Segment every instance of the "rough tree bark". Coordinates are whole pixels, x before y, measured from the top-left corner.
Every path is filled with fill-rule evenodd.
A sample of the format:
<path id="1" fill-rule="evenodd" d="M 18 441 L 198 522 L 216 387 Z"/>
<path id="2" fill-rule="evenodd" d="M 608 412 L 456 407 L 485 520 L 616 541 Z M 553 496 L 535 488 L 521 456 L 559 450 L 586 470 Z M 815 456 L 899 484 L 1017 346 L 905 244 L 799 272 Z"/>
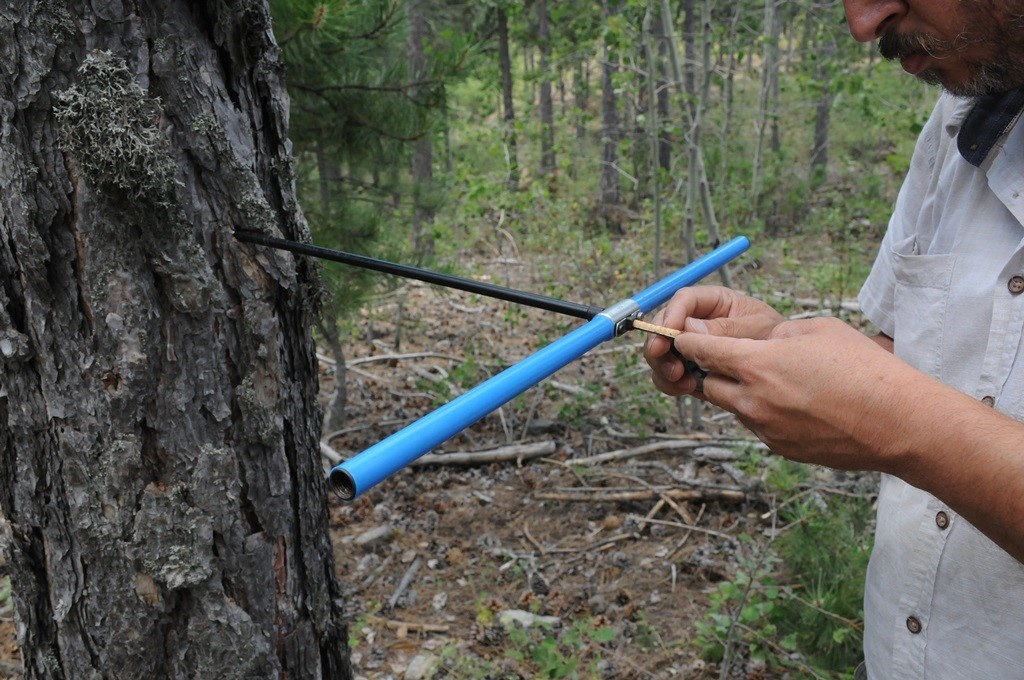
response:
<path id="1" fill-rule="evenodd" d="M 98 2 L 7 0 L 0 11 L 0 311 L 0 508 L 9 525 L 4 547 L 13 587 L 19 638 L 27 678 L 350 678 L 339 583 L 327 532 L 326 491 L 320 464 L 316 366 L 311 335 L 318 280 L 310 265 L 283 254 L 243 245 L 231 236 L 239 227 L 304 239 L 308 233 L 295 199 L 287 129 L 287 101 L 264 0 Z"/>

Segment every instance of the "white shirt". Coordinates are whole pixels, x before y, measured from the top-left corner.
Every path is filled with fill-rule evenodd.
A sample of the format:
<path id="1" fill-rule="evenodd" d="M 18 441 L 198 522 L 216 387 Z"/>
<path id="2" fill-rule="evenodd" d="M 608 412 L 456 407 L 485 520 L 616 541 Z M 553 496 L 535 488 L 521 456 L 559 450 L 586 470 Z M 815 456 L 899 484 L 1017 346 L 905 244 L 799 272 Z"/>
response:
<path id="1" fill-rule="evenodd" d="M 1024 248 L 1024 124 L 1019 123 L 998 143 L 979 170 L 960 158 L 954 139 L 973 102 L 942 95 L 920 137 L 877 259 L 859 298 L 868 318 L 895 341 L 895 354 L 914 367 L 1024 422 L 1024 281 Z M 869 566 L 865 594 L 865 653 L 870 680 L 915 678 L 968 680 L 1024 678 L 1024 567 L 933 496 L 885 474 L 880 488 L 875 545 Z"/>

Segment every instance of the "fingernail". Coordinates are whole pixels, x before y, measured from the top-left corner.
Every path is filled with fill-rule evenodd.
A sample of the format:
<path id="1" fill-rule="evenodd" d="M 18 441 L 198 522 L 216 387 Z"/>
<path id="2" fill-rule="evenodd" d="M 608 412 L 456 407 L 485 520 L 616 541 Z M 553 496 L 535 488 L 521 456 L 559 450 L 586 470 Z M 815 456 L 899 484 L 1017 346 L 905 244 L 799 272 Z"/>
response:
<path id="1" fill-rule="evenodd" d="M 708 334 L 708 329 L 706 324 L 703 320 L 691 318 L 688 318 L 685 324 L 687 331 L 702 334 Z"/>

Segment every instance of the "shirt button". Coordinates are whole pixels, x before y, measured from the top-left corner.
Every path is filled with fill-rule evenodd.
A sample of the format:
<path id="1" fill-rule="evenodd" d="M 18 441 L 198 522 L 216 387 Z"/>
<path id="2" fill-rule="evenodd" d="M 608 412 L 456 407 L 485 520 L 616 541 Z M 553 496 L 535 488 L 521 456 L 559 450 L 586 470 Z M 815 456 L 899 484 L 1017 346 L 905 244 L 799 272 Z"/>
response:
<path id="1" fill-rule="evenodd" d="M 948 514 L 943 511 L 941 511 L 936 514 L 935 521 L 937 526 L 940 530 L 944 530 L 948 528 L 950 521 Z"/>
<path id="2" fill-rule="evenodd" d="M 906 625 L 908 629 L 911 633 L 916 635 L 920 633 L 922 629 L 922 625 L 920 621 L 917 617 L 911 616 L 906 619 Z"/>
<path id="3" fill-rule="evenodd" d="M 1012 294 L 1016 295 L 1024 292 L 1024 276 L 1017 275 L 1011 278 L 1008 282 L 1008 289 Z"/>
<path id="4" fill-rule="evenodd" d="M 994 407 L 995 403 L 995 398 L 991 396 L 987 396 L 983 398 L 982 397 L 981 402 L 985 405 L 990 407 Z"/>

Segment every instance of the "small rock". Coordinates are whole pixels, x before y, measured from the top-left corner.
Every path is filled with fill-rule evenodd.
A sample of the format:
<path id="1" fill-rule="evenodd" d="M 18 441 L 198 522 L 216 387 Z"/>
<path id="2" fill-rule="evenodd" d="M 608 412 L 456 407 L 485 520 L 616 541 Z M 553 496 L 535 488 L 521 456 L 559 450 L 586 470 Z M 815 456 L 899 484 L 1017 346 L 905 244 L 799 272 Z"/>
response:
<path id="1" fill-rule="evenodd" d="M 437 658 L 433 655 L 418 655 L 412 659 L 407 668 L 404 675 L 404 680 L 421 680 L 427 677 L 430 672 L 437 662 Z"/>
<path id="2" fill-rule="evenodd" d="M 542 624 L 552 626 L 558 626 L 561 622 L 560 618 L 553 616 L 542 616 L 536 615 L 527 611 L 518 610 L 505 610 L 500 612 L 497 617 L 499 622 L 504 626 L 516 625 L 522 628 L 527 629 L 537 624 Z"/>
<path id="3" fill-rule="evenodd" d="M 593 614 L 603 614 L 607 609 L 607 600 L 602 594 L 596 594 L 588 599 L 588 607 Z"/>
<path id="4" fill-rule="evenodd" d="M 616 530 L 622 527 L 623 523 L 622 517 L 615 515 L 608 515 L 602 520 L 601 525 L 604 530 Z"/>
<path id="5" fill-rule="evenodd" d="M 630 555 L 622 551 L 617 551 L 612 554 L 610 560 L 613 565 L 622 569 L 629 567 L 633 561 Z"/>
<path id="6" fill-rule="evenodd" d="M 393 531 L 391 525 L 387 524 L 383 524 L 372 528 L 359 535 L 355 540 L 355 544 L 362 547 L 367 548 L 390 537 Z"/>
<path id="7" fill-rule="evenodd" d="M 448 594 L 445 592 L 438 592 L 432 599 L 432 606 L 435 611 L 439 611 L 445 608 L 448 600 Z"/>

